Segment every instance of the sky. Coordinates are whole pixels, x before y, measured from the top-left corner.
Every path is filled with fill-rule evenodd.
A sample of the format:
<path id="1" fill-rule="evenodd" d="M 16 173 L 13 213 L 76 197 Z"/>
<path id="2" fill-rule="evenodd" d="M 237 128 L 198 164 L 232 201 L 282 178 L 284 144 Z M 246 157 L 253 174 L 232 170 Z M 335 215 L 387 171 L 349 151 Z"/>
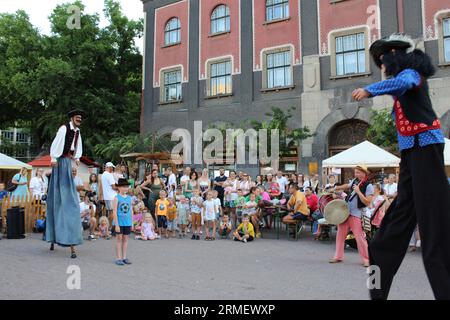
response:
<path id="1" fill-rule="evenodd" d="M 26 11 L 30 18 L 31 23 L 40 30 L 41 33 L 46 34 L 50 34 L 50 26 L 48 18 L 54 8 L 59 4 L 73 1 L 68 0 L 0 0 L 0 13 L 12 13 L 20 9 Z M 118 0 L 121 4 L 124 14 L 131 19 L 135 19 L 143 18 L 143 5 L 141 0 Z M 82 0 L 82 1 L 86 7 L 85 12 L 90 14 L 95 13 L 99 13 L 100 17 L 100 26 L 105 26 L 107 23 L 103 15 L 103 6 L 104 0 Z M 143 43 L 143 39 L 137 39 L 136 44 L 142 51 Z"/>

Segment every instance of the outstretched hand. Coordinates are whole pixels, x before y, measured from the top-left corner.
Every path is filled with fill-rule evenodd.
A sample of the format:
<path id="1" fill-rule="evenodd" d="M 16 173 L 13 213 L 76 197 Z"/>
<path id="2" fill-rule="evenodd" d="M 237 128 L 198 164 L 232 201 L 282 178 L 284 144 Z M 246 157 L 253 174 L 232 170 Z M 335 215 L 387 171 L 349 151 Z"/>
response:
<path id="1" fill-rule="evenodd" d="M 357 101 L 361 101 L 370 97 L 370 93 L 366 90 L 362 88 L 358 88 L 352 92 L 352 98 Z"/>

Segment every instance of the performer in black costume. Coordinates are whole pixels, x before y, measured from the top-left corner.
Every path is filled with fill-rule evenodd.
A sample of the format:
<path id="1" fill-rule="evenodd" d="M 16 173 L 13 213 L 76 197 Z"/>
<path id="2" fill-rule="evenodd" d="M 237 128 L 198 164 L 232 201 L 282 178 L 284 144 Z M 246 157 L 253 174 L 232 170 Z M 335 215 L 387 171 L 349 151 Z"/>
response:
<path id="1" fill-rule="evenodd" d="M 393 117 L 396 124 L 401 159 L 398 195 L 387 212 L 379 230 L 369 247 L 370 263 L 379 267 L 381 271 L 381 288 L 370 290 L 371 299 L 387 299 L 393 279 L 407 251 L 409 241 L 418 222 L 422 241 L 423 259 L 427 275 L 436 299 L 450 299 L 450 190 L 445 171 L 443 154 L 444 146 L 444 138 L 440 128 L 440 123 L 432 107 L 427 79 L 435 73 L 430 57 L 422 51 L 415 48 L 415 43 L 409 36 L 394 34 L 388 38 L 374 42 L 369 50 L 377 65 L 389 79 L 353 91 L 353 98 L 358 101 L 375 96 L 388 94 L 394 97 Z"/>

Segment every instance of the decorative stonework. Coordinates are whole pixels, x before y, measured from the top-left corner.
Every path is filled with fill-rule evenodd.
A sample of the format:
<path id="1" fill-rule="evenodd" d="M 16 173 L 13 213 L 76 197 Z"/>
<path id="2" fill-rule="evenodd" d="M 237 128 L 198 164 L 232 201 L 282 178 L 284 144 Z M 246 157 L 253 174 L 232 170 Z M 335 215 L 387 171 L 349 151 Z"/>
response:
<path id="1" fill-rule="evenodd" d="M 303 77 L 304 89 L 305 92 L 316 91 L 320 91 L 321 89 L 320 65 L 320 60 L 319 56 L 305 56 L 304 59 Z"/>

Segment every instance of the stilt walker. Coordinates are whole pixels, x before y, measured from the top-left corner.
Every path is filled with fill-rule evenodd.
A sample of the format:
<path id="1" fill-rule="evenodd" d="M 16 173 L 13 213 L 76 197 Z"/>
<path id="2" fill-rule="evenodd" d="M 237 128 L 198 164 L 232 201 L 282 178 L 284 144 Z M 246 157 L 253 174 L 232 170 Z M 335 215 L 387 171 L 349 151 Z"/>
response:
<path id="1" fill-rule="evenodd" d="M 397 128 L 399 148 L 401 152 L 400 172 L 397 197 L 387 212 L 379 230 L 369 247 L 370 264 L 380 268 L 381 287 L 370 290 L 371 299 L 387 299 L 394 276 L 398 270 L 407 251 L 409 241 L 418 223 L 422 241 L 422 253 L 426 272 L 436 299 L 450 299 L 450 190 L 445 171 L 443 154 L 444 140 L 439 121 L 432 107 L 427 79 L 435 73 L 430 57 L 420 50 L 416 49 L 415 42 L 408 36 L 396 34 L 386 39 L 379 40 L 373 43 L 370 49 L 371 54 L 378 67 L 382 69 L 388 79 L 354 91 L 353 98 L 358 101 L 375 96 L 384 95 L 392 95 L 394 99 L 393 117 Z"/>
<path id="2" fill-rule="evenodd" d="M 84 117 L 84 112 L 79 110 L 72 110 L 68 115 L 70 121 L 66 124 L 60 127 L 55 138 L 52 143 L 50 152 L 52 165 L 52 173 L 48 192 L 45 240 L 51 243 L 50 250 L 54 250 L 55 243 L 61 246 L 71 248 L 71 258 L 76 258 L 75 246 L 82 244 L 82 229 L 80 211 L 80 200 L 76 188 L 72 174 L 72 162 L 74 161 L 77 166 L 82 155 L 82 142 L 79 128 Z"/>

